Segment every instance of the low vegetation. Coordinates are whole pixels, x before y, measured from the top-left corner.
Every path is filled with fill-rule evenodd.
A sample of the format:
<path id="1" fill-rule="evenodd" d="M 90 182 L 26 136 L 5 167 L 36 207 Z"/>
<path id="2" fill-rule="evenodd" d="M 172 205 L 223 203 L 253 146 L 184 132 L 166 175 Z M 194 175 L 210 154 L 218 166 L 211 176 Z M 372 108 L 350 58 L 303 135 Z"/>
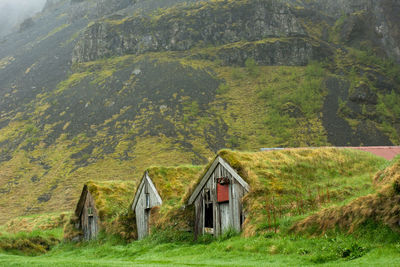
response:
<path id="1" fill-rule="evenodd" d="M 281 226 L 297 216 L 301 216 L 335 204 L 341 204 L 353 198 L 373 192 L 372 177 L 386 161 L 369 153 L 354 150 L 333 148 L 320 148 L 318 149 L 290 149 L 277 151 L 255 152 L 239 152 L 227 150 L 220 151 L 218 155 L 225 159 L 249 184 L 251 189 L 244 199 L 244 204 L 247 214 L 247 218 L 244 224 L 244 236 L 250 236 L 271 232 L 278 232 Z M 196 187 L 194 183 L 186 196 L 186 200 L 190 196 L 190 192 Z"/>
<path id="2" fill-rule="evenodd" d="M 370 221 L 384 225 L 393 231 L 400 232 L 400 220 L 399 216 L 400 212 L 400 160 L 396 160 L 393 164 L 376 175 L 374 181 L 378 189 L 376 193 L 360 197 L 343 206 L 331 207 L 323 210 L 295 224 L 292 229 L 297 232 L 306 232 L 312 234 L 320 234 L 332 229 L 338 229 L 352 233 L 357 229 L 361 228 Z"/>
<path id="3" fill-rule="evenodd" d="M 84 266 L 126 266 L 135 265 L 158 266 L 162 265 L 171 266 L 205 265 L 212 266 L 299 266 L 325 263 L 331 266 L 360 266 L 383 265 L 394 266 L 400 259 L 400 236 L 384 226 L 369 223 L 362 231 L 357 231 L 350 235 L 337 232 L 331 232 L 319 237 L 306 237 L 299 235 L 287 234 L 287 227 L 276 233 L 272 232 L 267 234 L 248 238 L 244 238 L 233 233 L 229 233 L 217 239 L 207 237 L 194 243 L 187 235 L 175 236 L 173 240 L 166 234 L 156 234 L 144 240 L 128 243 L 115 237 L 102 235 L 99 240 L 76 244 L 72 243 L 61 243 L 45 254 L 35 257 L 16 255 L 11 251 L 0 253 L 0 265 L 4 264 L 16 266 L 24 266 L 28 264 L 32 266 L 69 266 L 73 265 Z"/>
<path id="4" fill-rule="evenodd" d="M 210 266 L 231 265 L 245 265 L 250 266 L 271 265 L 276 266 L 318 264 L 368 266 L 375 264 L 392 264 L 400 259 L 400 236 L 394 220 L 397 206 L 399 189 L 398 174 L 399 163 L 398 158 L 390 163 L 383 159 L 362 151 L 345 149 L 323 148 L 317 149 L 297 149 L 256 153 L 222 150 L 218 154 L 231 164 L 250 185 L 252 189 L 243 201 L 248 214 L 243 235 L 230 231 L 217 238 L 206 235 L 194 242 L 192 233 L 160 227 L 154 224 L 151 236 L 141 241 L 134 241 L 120 232 L 130 230 L 126 228 L 118 228 L 119 221 L 128 225 L 135 218 L 123 215 L 122 208 L 114 212 L 108 228 L 104 228 L 97 240 L 88 242 L 72 243 L 68 241 L 61 242 L 62 228 L 13 234 L 3 231 L 0 237 L 0 263 L 24 264 L 65 266 L 75 264 L 82 266 L 102 265 L 111 266 L 136 264 L 143 265 L 181 265 L 202 264 Z M 207 168 L 186 166 L 169 168 L 153 167 L 148 170 L 163 195 L 174 196 L 164 212 L 157 210 L 158 214 L 164 214 L 164 222 L 168 225 L 168 219 L 172 222 L 182 214 L 180 207 L 182 200 L 170 189 L 168 175 L 179 174 L 191 179 L 181 183 L 190 184 L 193 189 L 198 180 L 192 177 L 202 177 L 201 171 Z M 91 185 L 93 194 L 99 197 L 101 192 L 110 188 L 104 184 Z"/>
<path id="5" fill-rule="evenodd" d="M 135 185 L 133 182 L 123 181 L 117 181 L 97 182 L 89 181 L 84 186 L 92 196 L 94 200 L 100 221 L 100 228 L 104 231 L 112 232 L 121 227 L 118 223 L 123 221 L 116 219 L 121 215 L 126 213 L 128 205 L 133 197 L 132 193 Z M 64 238 L 67 240 L 71 240 L 82 234 L 75 226 L 77 224 L 79 219 L 76 214 L 73 214 L 68 222 L 66 223 L 64 231 Z"/>

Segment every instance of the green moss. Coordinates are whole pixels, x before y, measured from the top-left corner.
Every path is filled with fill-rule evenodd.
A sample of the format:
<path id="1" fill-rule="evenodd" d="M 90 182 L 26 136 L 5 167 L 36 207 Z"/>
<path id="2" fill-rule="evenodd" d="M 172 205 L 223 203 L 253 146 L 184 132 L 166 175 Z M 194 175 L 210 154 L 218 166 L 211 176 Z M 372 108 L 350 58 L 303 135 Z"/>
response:
<path id="1" fill-rule="evenodd" d="M 134 189 L 135 182 L 122 181 L 112 181 L 96 182 L 90 181 L 85 184 L 92 196 L 95 202 L 96 208 L 101 220 L 108 221 L 116 218 L 119 214 L 124 213 L 130 202 L 132 197 L 132 193 Z"/>
<path id="2" fill-rule="evenodd" d="M 244 235 L 253 235 L 257 233 L 272 231 L 280 227 L 288 217 L 300 215 L 319 209 L 324 206 L 328 206 L 339 203 L 346 199 L 371 192 L 371 177 L 387 161 L 369 153 L 353 150 L 330 148 L 321 148 L 319 149 L 290 149 L 279 151 L 255 152 L 241 152 L 226 150 L 219 151 L 218 155 L 225 159 L 250 186 L 250 192 L 244 199 L 245 209 L 248 215 L 244 227 Z M 198 184 L 210 165 L 208 165 L 202 174 L 192 186 L 185 198 L 187 200 Z"/>

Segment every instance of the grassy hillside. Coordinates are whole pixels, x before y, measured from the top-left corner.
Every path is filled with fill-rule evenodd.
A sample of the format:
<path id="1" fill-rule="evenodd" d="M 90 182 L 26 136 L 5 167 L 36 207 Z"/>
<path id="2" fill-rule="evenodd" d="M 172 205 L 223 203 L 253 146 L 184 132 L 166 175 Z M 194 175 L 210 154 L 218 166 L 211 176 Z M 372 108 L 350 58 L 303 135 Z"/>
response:
<path id="1" fill-rule="evenodd" d="M 96 0 L 73 3 L 62 1 L 39 14 L 31 31 L 9 36 L 2 44 L 0 53 L 0 108 L 0 223 L 18 216 L 70 210 L 78 197 L 83 183 L 87 181 L 128 180 L 138 181 L 145 169 L 152 165 L 206 164 L 218 150 L 225 148 L 254 151 L 262 147 L 298 147 L 334 145 L 383 145 L 400 144 L 398 100 L 400 96 L 399 64 L 385 56 L 386 51 L 379 36 L 369 35 L 362 37 L 350 33 L 357 21 L 375 20 L 378 15 L 365 12 L 363 5 L 338 17 L 317 6 L 311 6 L 315 1 L 229 1 L 215 1 L 172 6 L 176 1 L 138 1 L 137 6 L 129 5 L 129 1 L 100 3 Z M 103 52 L 94 48 L 81 50 L 93 56 L 92 61 L 78 60 L 72 64 L 72 58 L 83 44 L 110 44 Z M 261 8 L 271 16 L 261 17 L 267 31 L 261 33 L 255 25 L 253 13 Z M 247 29 L 241 29 L 242 23 L 223 24 L 219 18 L 235 21 L 239 19 L 253 26 Z M 143 46 L 126 46 L 121 50 L 113 45 L 124 40 L 123 44 L 131 44 L 137 38 Z M 120 34 L 100 35 L 99 28 Z M 181 27 L 169 35 L 161 33 L 173 31 L 177 21 Z M 137 16 L 140 7 L 148 16 Z M 149 39 L 149 30 L 160 33 Z M 279 9 L 284 7 L 285 15 L 276 15 Z M 160 40 L 155 47 L 149 46 L 154 39 Z M 140 27 L 141 31 L 129 32 Z M 241 10 L 240 16 L 232 16 Z"/>
<path id="2" fill-rule="evenodd" d="M 327 149 L 295 149 L 282 151 L 250 153 L 223 150 L 218 153 L 235 168 L 240 170 L 240 175 L 250 183 L 251 191 L 245 199 L 245 208 L 249 213 L 243 236 L 230 231 L 217 239 L 207 236 L 201 237 L 198 241 L 193 241 L 193 235 L 187 232 L 166 230 L 157 225 L 157 220 L 176 219 L 181 209 L 170 205 L 168 209 L 163 211 L 164 217 L 155 218 L 151 236 L 142 241 L 127 242 L 116 235 L 111 235 L 114 222 L 108 224 L 111 231 L 104 229 L 97 241 L 74 243 L 67 241 L 58 244 L 61 230 L 56 222 L 51 228 L 49 222 L 43 227 L 43 221 L 49 221 L 66 216 L 53 215 L 15 219 L 4 228 L 0 238 L 0 262 L 17 266 L 26 264 L 66 266 L 76 264 L 81 266 L 148 265 L 185 266 L 195 264 L 202 264 L 212 266 L 270 266 L 326 264 L 330 266 L 352 265 L 357 266 L 384 265 L 393 265 L 399 258 L 399 248 L 400 236 L 391 225 L 379 220 L 359 220 L 372 208 L 377 211 L 381 209 L 372 207 L 356 209 L 362 213 L 340 222 L 362 223 L 362 227 L 354 227 L 350 235 L 347 231 L 348 227 L 326 229 L 321 236 L 317 231 L 312 237 L 294 232 L 292 225 L 303 224 L 319 214 L 326 214 L 327 210 L 350 206 L 362 199 L 376 196 L 385 199 L 385 194 L 374 194 L 375 190 L 395 190 L 392 184 L 397 180 L 398 161 L 389 162 L 365 152 L 354 150 L 325 148 Z M 169 184 L 165 179 L 169 174 L 183 171 L 195 174 L 201 170 L 197 167 L 173 168 L 155 167 L 149 170 L 165 192 L 169 192 Z M 23 231 L 33 229 L 30 233 L 9 233 L 18 229 Z M 30 257 L 25 255 L 39 255 L 50 249 L 45 255 Z M 120 212 L 113 212 L 119 215 L 125 209 L 120 207 Z M 193 188 L 197 180 L 191 180 Z M 321 220 L 312 220 L 315 224 Z M 40 231 L 34 229 L 47 229 Z"/>

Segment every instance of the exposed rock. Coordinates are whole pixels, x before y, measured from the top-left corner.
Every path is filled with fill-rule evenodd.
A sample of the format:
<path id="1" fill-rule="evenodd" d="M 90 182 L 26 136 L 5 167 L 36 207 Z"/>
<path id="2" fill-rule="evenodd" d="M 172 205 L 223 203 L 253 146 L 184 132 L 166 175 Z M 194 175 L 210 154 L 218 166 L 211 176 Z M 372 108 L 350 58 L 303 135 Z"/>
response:
<path id="1" fill-rule="evenodd" d="M 356 131 L 356 135 L 360 138 L 361 142 L 361 144 L 365 145 L 366 144 L 372 146 L 390 146 L 394 144 L 390 141 L 388 137 L 383 134 L 376 126 L 373 122 L 368 120 L 369 121 L 364 121 L 360 123 L 357 127 Z"/>
<path id="2" fill-rule="evenodd" d="M 381 24 L 376 27 L 381 30 L 383 35 L 382 40 L 383 44 L 386 49 L 386 51 L 390 57 L 397 58 L 397 61 L 400 62 L 400 30 L 399 26 L 400 22 L 400 2 L 397 0 L 382 0 L 381 7 L 382 5 L 382 12 L 384 19 L 381 18 Z"/>
<path id="3" fill-rule="evenodd" d="M 353 91 L 349 97 L 350 100 L 357 103 L 376 104 L 377 104 L 378 98 L 377 94 L 371 90 L 371 88 L 366 83 L 362 83 L 355 87 Z"/>
<path id="4" fill-rule="evenodd" d="M 324 102 L 323 109 L 323 125 L 327 132 L 328 141 L 333 144 L 340 146 L 349 146 L 347 145 L 360 146 L 360 141 L 354 134 L 352 129 L 346 120 L 339 116 L 338 113 L 340 107 L 339 104 L 339 100 L 343 101 L 343 100 L 347 98 L 349 84 L 347 81 L 340 79 L 336 77 L 330 77 L 325 81 L 325 85 L 328 90 L 328 94 Z"/>
<path id="5" fill-rule="evenodd" d="M 201 44 L 219 45 L 241 41 L 255 41 L 270 37 L 280 37 L 305 36 L 305 32 L 287 6 L 276 0 L 261 0 L 245 2 L 230 2 L 226 1 L 207 3 L 202 3 L 192 6 L 167 10 L 158 17 L 153 18 L 141 17 L 133 17 L 121 22 L 97 22 L 87 29 L 74 49 L 73 62 L 84 62 L 114 55 L 137 54 L 153 51 L 160 51 L 173 50 L 178 51 L 187 50 Z"/>
<path id="6" fill-rule="evenodd" d="M 235 44 L 225 46 L 217 51 L 217 55 L 224 65 L 238 65 L 243 66 L 245 62 L 248 58 L 253 58 L 258 65 L 283 65 L 298 66 L 307 65 L 310 60 L 313 60 L 329 58 L 332 54 L 330 48 L 322 44 L 316 44 L 310 40 L 305 38 L 284 38 L 276 40 L 276 39 L 271 40 L 267 39 L 263 42 L 259 42 L 245 43 L 241 45 Z"/>
<path id="7" fill-rule="evenodd" d="M 39 203 L 48 202 L 51 198 L 52 195 L 49 193 L 45 193 L 41 195 L 37 198 L 37 199 Z"/>
<path id="8" fill-rule="evenodd" d="M 330 1 L 314 0 L 301 2 L 308 8 L 319 10 L 328 16 L 333 16 L 336 20 L 343 16 L 348 17 L 346 30 L 343 32 L 346 36 L 346 31 L 351 40 L 357 35 L 362 35 L 361 38 L 367 39 L 375 44 L 378 44 L 388 57 L 393 57 L 400 62 L 400 30 L 398 26 L 400 22 L 400 2 L 396 0 L 334 0 Z M 368 14 L 367 18 L 359 15 L 363 13 Z"/>
<path id="9" fill-rule="evenodd" d="M 350 43 L 361 40 L 365 41 L 368 37 L 376 39 L 378 38 L 374 28 L 371 28 L 371 25 L 368 24 L 368 19 L 373 15 L 369 13 L 357 13 L 351 15 L 344 20 L 340 33 L 341 40 L 346 43 Z"/>
<path id="10" fill-rule="evenodd" d="M 26 19 L 21 23 L 19 28 L 19 32 L 22 32 L 30 28 L 34 25 L 34 22 L 32 18 L 28 18 Z"/>

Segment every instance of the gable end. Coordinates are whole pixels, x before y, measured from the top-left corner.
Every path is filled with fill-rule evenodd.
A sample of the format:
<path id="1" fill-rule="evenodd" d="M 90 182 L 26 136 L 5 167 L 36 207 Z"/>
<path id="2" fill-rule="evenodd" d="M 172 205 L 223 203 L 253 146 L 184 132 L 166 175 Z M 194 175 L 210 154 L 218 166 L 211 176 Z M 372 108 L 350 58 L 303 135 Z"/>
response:
<path id="1" fill-rule="evenodd" d="M 250 188 L 248 184 L 222 157 L 218 156 L 211 165 L 202 179 L 193 192 L 188 201 L 188 205 L 194 204 L 193 203 L 209 179 L 211 175 L 214 171 L 218 164 L 221 164 L 232 176 L 247 192 L 251 189 Z"/>
<path id="2" fill-rule="evenodd" d="M 88 191 L 88 189 L 87 185 L 84 185 L 80 198 L 76 207 L 75 214 L 78 217 L 80 217 L 85 203 Z"/>
<path id="3" fill-rule="evenodd" d="M 142 179 L 137 191 L 136 192 L 133 203 L 131 209 L 134 211 L 138 202 L 139 198 L 140 195 L 144 186 L 145 182 L 147 182 L 154 193 L 157 200 L 160 206 L 162 204 L 162 200 L 154 184 L 149 176 L 147 171 L 146 171 L 142 178 Z"/>

